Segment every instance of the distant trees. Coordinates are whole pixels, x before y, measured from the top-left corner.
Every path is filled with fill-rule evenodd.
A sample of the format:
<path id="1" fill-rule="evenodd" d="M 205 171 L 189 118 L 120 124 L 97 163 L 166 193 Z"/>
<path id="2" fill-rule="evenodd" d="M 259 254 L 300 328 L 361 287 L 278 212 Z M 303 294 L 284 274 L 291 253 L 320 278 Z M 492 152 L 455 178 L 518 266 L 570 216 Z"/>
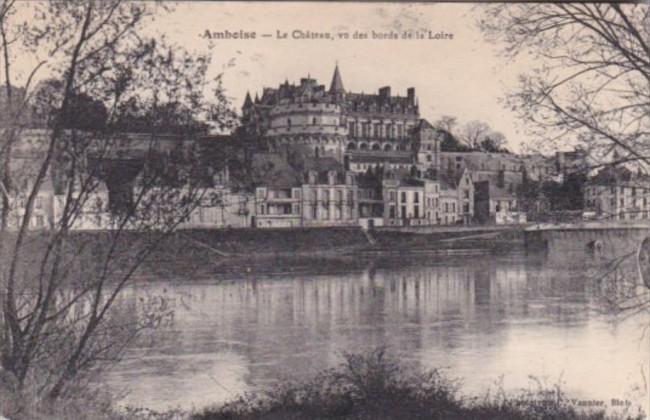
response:
<path id="1" fill-rule="evenodd" d="M 505 137 L 502 133 L 492 130 L 489 125 L 483 122 L 475 120 L 459 125 L 456 117 L 444 115 L 432 124 L 442 131 L 444 136 L 441 145 L 441 151 L 456 152 L 481 151 L 496 153 L 510 153 L 505 147 L 507 142 Z"/>
<path id="2" fill-rule="evenodd" d="M 0 392 L 20 393 L 27 389 L 42 397 L 54 399 L 81 390 L 105 368 L 118 360 L 124 349 L 139 333 L 160 323 L 169 311 L 164 301 L 141 302 L 132 308 L 123 298 L 123 290 L 135 281 L 135 275 L 149 255 L 168 238 L 209 193 L 200 166 L 202 162 L 193 143 L 182 142 L 171 153 L 157 152 L 162 132 L 171 126 L 184 139 L 204 130 L 200 120 L 223 127 L 232 126 L 232 115 L 218 79 L 208 78 L 209 55 L 187 53 L 181 48 L 147 36 L 143 27 L 166 9 L 168 5 L 117 0 L 37 3 L 0 0 L 0 81 L 3 92 L 0 132 L 0 373 L 4 380 Z M 105 179 L 111 175 L 120 178 L 129 205 L 109 215 L 106 232 L 86 235 L 74 231 L 74 226 L 88 214 L 106 213 Z M 135 126 L 134 120 L 145 133 L 140 162 L 117 166 L 112 159 L 121 156 L 125 140 L 116 129 Z M 35 136 L 26 131 L 26 117 L 35 112 L 48 129 Z M 52 203 L 51 219 L 43 220 L 44 197 L 51 197 L 52 187 L 59 192 Z M 34 57 L 33 69 L 19 73 L 16 62 L 23 56 Z M 37 218 L 45 229 L 34 231 Z M 218 169 L 222 162 L 214 161 L 212 169 Z"/>

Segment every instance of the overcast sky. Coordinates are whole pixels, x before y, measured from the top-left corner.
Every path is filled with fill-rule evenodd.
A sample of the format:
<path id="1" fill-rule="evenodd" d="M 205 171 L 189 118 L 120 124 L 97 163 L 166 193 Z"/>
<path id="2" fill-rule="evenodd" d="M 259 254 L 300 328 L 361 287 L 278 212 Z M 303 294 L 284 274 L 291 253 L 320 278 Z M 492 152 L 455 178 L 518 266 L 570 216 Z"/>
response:
<path id="1" fill-rule="evenodd" d="M 529 62 L 508 63 L 498 55 L 498 46 L 487 44 L 476 25 L 477 13 L 473 5 L 464 3 L 426 4 L 364 3 L 198 3 L 179 4 L 173 13 L 156 21 L 156 29 L 187 48 L 204 49 L 208 42 L 200 37 L 207 31 L 256 31 L 258 39 L 252 40 L 214 40 L 213 72 L 224 72 L 224 84 L 230 97 L 239 108 L 248 90 L 260 93 L 263 87 L 275 87 L 286 79 L 293 83 L 309 74 L 329 87 L 335 63 L 338 62 L 346 90 L 370 93 L 385 85 L 391 85 L 393 93 L 405 95 L 407 87 L 415 87 L 423 117 L 433 121 L 442 115 L 453 115 L 462 121 L 481 120 L 505 134 L 514 150 L 527 140 L 523 123 L 516 121 L 515 115 L 499 102 L 507 92 L 516 87 L 517 75 L 531 67 Z M 354 32 L 420 30 L 453 34 L 453 40 L 297 40 L 290 37 L 293 30 L 339 33 L 346 30 L 352 38 Z M 289 32 L 289 39 L 260 38 L 262 33 L 276 34 L 276 30 Z"/>
<path id="2" fill-rule="evenodd" d="M 328 87 L 337 61 L 347 91 L 372 93 L 382 86 L 391 85 L 393 94 L 405 95 L 407 87 L 415 87 L 422 117 L 433 122 L 442 115 L 456 116 L 460 122 L 480 119 L 506 136 L 510 147 L 515 150 L 532 139 L 526 136 L 525 123 L 516 120 L 515 114 L 500 103 L 506 93 L 516 88 L 518 74 L 531 69 L 534 64 L 523 60 L 508 62 L 498 54 L 499 46 L 487 43 L 476 25 L 478 13 L 473 4 L 461 3 L 430 4 L 290 2 L 269 3 L 245 2 L 188 2 L 177 4 L 171 13 L 157 18 L 150 29 L 159 36 L 163 35 L 190 50 L 207 51 L 209 42 L 202 36 L 207 32 L 239 31 L 256 32 L 257 39 L 213 40 L 213 62 L 210 71 L 215 75 L 222 72 L 227 95 L 239 109 L 247 91 L 261 93 L 263 87 L 276 87 L 286 79 L 295 83 L 309 74 Z M 372 30 L 382 33 L 412 31 L 453 34 L 453 39 L 390 40 L 353 40 L 355 30 L 371 35 Z M 293 30 L 336 34 L 347 31 L 351 39 L 292 39 Z M 276 39 L 276 30 L 289 33 L 288 39 Z M 269 39 L 260 36 L 266 33 L 275 35 Z"/>

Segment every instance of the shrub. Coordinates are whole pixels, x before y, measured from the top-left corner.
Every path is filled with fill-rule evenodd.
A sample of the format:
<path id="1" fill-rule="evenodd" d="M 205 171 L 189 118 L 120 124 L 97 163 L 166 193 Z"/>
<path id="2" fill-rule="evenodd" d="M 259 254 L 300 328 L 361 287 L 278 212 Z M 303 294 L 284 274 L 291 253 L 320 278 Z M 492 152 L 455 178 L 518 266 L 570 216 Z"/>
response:
<path id="1" fill-rule="evenodd" d="M 326 419 L 372 420 L 409 419 L 415 420 L 448 419 L 540 420 L 571 419 L 599 420 L 609 418 L 603 411 L 587 412 L 576 410 L 558 387 L 547 388 L 540 385 L 537 389 L 509 397 L 503 390 L 492 397 L 463 399 L 458 395 L 456 381 L 445 378 L 437 369 L 419 372 L 388 355 L 384 348 L 361 354 L 345 353 L 343 361 L 337 368 L 325 370 L 309 381 L 286 382 L 260 395 L 248 394 L 221 407 L 207 409 L 192 416 L 192 420 L 222 420 L 231 419 L 252 420 L 307 419 L 311 420 Z M 642 414 L 635 418 L 644 418 Z"/>

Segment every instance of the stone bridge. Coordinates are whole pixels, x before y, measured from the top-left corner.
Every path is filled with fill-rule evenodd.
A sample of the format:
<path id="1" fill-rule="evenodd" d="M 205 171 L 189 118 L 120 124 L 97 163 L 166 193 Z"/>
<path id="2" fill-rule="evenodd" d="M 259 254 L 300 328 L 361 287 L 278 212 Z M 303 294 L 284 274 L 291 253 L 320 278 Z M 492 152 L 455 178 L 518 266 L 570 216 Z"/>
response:
<path id="1" fill-rule="evenodd" d="M 595 223 L 567 224 L 546 224 L 530 226 L 524 232 L 525 250 L 530 253 L 542 252 L 562 258 L 571 258 L 584 253 L 606 256 L 621 256 L 637 249 L 644 238 L 650 235 L 650 223 L 616 223 L 612 222 L 604 223 Z"/>

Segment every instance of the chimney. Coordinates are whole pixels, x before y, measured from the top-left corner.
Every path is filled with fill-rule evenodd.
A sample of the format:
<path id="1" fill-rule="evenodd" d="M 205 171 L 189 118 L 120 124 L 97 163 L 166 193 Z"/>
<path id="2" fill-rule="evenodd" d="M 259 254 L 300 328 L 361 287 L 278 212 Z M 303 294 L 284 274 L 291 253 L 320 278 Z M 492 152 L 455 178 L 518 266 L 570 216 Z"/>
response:
<path id="1" fill-rule="evenodd" d="M 328 181 L 329 185 L 335 185 L 336 183 L 336 171 L 328 171 Z"/>
<path id="2" fill-rule="evenodd" d="M 411 87 L 407 89 L 407 94 L 408 102 L 409 104 L 414 106 L 415 104 L 415 88 L 413 87 Z"/>
<path id="3" fill-rule="evenodd" d="M 309 172 L 308 170 L 308 182 L 311 186 L 312 185 L 316 184 L 317 174 L 314 170 L 310 170 Z"/>

